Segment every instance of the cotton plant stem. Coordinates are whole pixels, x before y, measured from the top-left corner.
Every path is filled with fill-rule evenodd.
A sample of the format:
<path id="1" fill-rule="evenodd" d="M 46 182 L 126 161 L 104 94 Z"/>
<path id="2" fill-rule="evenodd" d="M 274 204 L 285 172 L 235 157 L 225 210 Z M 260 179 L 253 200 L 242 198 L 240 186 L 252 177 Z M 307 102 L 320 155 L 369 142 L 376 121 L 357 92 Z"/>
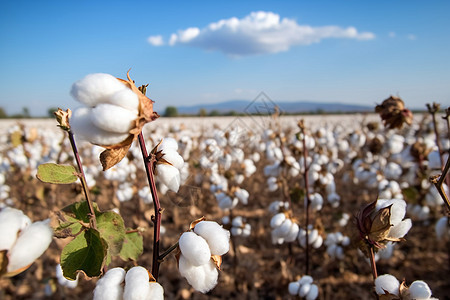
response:
<path id="1" fill-rule="evenodd" d="M 82 186 L 83 191 L 88 205 L 89 211 L 89 218 L 90 224 L 93 229 L 97 229 L 97 225 L 95 213 L 92 200 L 90 199 L 89 192 L 87 185 L 83 168 L 79 154 L 76 145 L 73 133 L 71 130 L 66 131 L 68 132 L 69 138 L 71 145 L 75 158 L 80 175 L 80 179 Z"/>
<path id="2" fill-rule="evenodd" d="M 145 167 L 148 181 L 153 200 L 155 214 L 152 219 L 154 226 L 153 253 L 152 266 L 152 274 L 156 281 L 158 281 L 158 277 L 160 262 L 159 248 L 160 244 L 160 237 L 161 215 L 162 211 L 156 188 L 155 180 L 153 173 L 153 167 L 155 162 L 155 158 L 153 154 L 149 157 L 145 144 L 142 132 L 137 136 L 143 157 Z"/>
<path id="3" fill-rule="evenodd" d="M 369 245 L 370 252 L 370 256 L 369 258 L 372 271 L 373 278 L 374 280 L 378 277 L 377 272 L 377 270 L 375 258 L 374 247 L 371 245 Z"/>
<path id="4" fill-rule="evenodd" d="M 179 247 L 179 242 L 176 242 L 175 244 L 168 248 L 165 252 L 160 255 L 159 256 L 158 261 L 161 263 L 167 255 L 168 255 L 173 251 Z"/>
<path id="5" fill-rule="evenodd" d="M 303 134 L 303 140 L 302 138 L 303 148 L 304 170 L 305 195 L 306 202 L 305 209 L 305 226 L 306 234 L 305 238 L 306 242 L 305 261 L 306 259 L 305 266 L 305 274 L 308 275 L 309 273 L 309 235 L 308 228 L 310 220 L 310 206 L 309 185 L 308 174 L 307 157 L 308 155 L 306 145 L 306 138 L 305 129 L 303 121 L 301 121 L 302 126 L 300 127 Z"/>
<path id="6" fill-rule="evenodd" d="M 450 202 L 443 188 L 443 183 L 448 174 L 450 167 L 450 154 L 445 165 L 441 175 L 433 176 L 430 179 L 433 184 L 434 184 L 445 204 L 447 209 L 447 212 L 450 213 Z"/>
<path id="7" fill-rule="evenodd" d="M 434 105 L 427 104 L 428 110 L 430 113 L 432 117 L 433 124 L 435 136 L 436 138 L 436 142 L 438 149 L 441 165 L 441 170 L 444 166 L 444 160 L 443 155 L 444 155 L 441 142 L 436 119 L 436 113 L 439 109 L 439 105 L 435 103 L 432 104 Z"/>

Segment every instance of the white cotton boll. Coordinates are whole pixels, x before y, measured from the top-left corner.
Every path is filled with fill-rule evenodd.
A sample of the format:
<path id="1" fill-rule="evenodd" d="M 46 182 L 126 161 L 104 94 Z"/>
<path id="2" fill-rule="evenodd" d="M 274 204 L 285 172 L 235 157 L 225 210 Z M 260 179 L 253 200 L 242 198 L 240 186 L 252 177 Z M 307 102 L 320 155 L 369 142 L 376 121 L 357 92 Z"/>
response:
<path id="1" fill-rule="evenodd" d="M 72 289 L 77 287 L 78 283 L 78 275 L 76 279 L 77 280 L 72 280 L 66 279 L 63 275 L 63 271 L 60 264 L 58 264 L 55 269 L 56 276 L 58 283 L 62 286 L 64 286 Z"/>
<path id="2" fill-rule="evenodd" d="M 244 225 L 243 220 L 241 216 L 239 216 L 235 217 L 232 221 L 232 226 L 237 227 L 242 227 Z"/>
<path id="3" fill-rule="evenodd" d="M 70 121 L 71 128 L 75 135 L 76 139 L 84 140 L 97 145 L 110 145 L 117 144 L 125 140 L 129 135 L 128 133 L 115 133 L 106 131 L 99 128 L 94 125 L 91 120 L 91 113 L 90 109 L 85 107 L 81 107 L 74 111 Z"/>
<path id="4" fill-rule="evenodd" d="M 292 225 L 292 221 L 290 219 L 286 219 L 281 225 L 275 228 L 274 228 L 273 232 L 276 236 L 285 238 L 287 236 Z"/>
<path id="5" fill-rule="evenodd" d="M 323 205 L 323 197 L 318 193 L 314 193 L 310 195 L 310 199 L 311 207 L 314 211 L 320 211 Z"/>
<path id="6" fill-rule="evenodd" d="M 51 243 L 53 235 L 53 231 L 49 224 L 50 220 L 41 221 L 35 222 L 24 229 L 18 237 L 16 242 L 8 253 L 9 253 L 9 263 L 7 269 L 8 273 L 22 268 L 34 262 L 37 258 L 41 256 Z"/>
<path id="7" fill-rule="evenodd" d="M 448 237 L 449 234 L 448 221 L 447 217 L 441 217 L 437 222 L 435 226 L 435 231 L 438 238 L 438 239 L 442 239 L 443 238 Z"/>
<path id="8" fill-rule="evenodd" d="M 178 169 L 170 165 L 165 164 L 161 163 L 162 164 L 157 164 L 156 169 L 157 178 L 166 186 L 171 190 L 175 192 L 178 192 L 181 180 L 180 173 Z"/>
<path id="9" fill-rule="evenodd" d="M 342 246 L 349 246 L 351 241 L 350 242 L 350 238 L 346 236 L 344 236 L 341 241 Z"/>
<path id="10" fill-rule="evenodd" d="M 128 133 L 133 127 L 133 121 L 137 118 L 137 114 L 124 108 L 115 105 L 107 104 L 100 104 L 95 107 L 91 109 L 90 117 L 93 124 L 97 127 L 101 129 L 109 132 L 120 133 Z"/>
<path id="11" fill-rule="evenodd" d="M 104 276 L 97 281 L 96 286 L 94 290 L 94 295 L 93 300 L 123 300 L 123 289 L 122 285 L 121 285 L 125 278 L 126 273 L 124 269 L 117 267 L 118 268 L 113 268 L 107 271 Z"/>
<path id="12" fill-rule="evenodd" d="M 286 215 L 283 213 L 279 213 L 275 215 L 274 215 L 271 220 L 270 224 L 271 228 L 275 228 L 280 226 L 285 220 L 286 219 Z"/>
<path id="13" fill-rule="evenodd" d="M 0 233 L 1 231 L 0 240 L 0 250 L 9 250 L 13 245 L 16 241 L 18 232 L 26 227 L 31 224 L 31 220 L 20 210 L 8 207 L 6 207 L 0 211 Z"/>
<path id="14" fill-rule="evenodd" d="M 298 281 L 294 281 L 296 282 L 290 282 L 288 286 L 288 290 L 290 295 L 297 295 L 299 293 L 300 285 Z"/>
<path id="15" fill-rule="evenodd" d="M 79 80 L 73 84 L 70 92 L 73 97 L 77 100 L 87 105 L 92 107 L 100 103 L 106 103 L 108 98 L 115 93 L 128 88 L 123 84 L 118 79 L 111 75 L 102 73 L 96 73 L 94 74 L 90 74 Z"/>
<path id="16" fill-rule="evenodd" d="M 306 275 L 304 276 L 298 281 L 300 285 L 308 284 L 312 284 L 313 280 L 313 279 L 310 275 Z"/>
<path id="17" fill-rule="evenodd" d="M 149 284 L 150 290 L 148 295 L 147 300 L 163 300 L 164 298 L 164 290 L 162 286 L 157 282 L 150 282 Z"/>
<path id="18" fill-rule="evenodd" d="M 300 287 L 298 295 L 301 297 L 305 297 L 309 292 L 311 287 L 311 284 L 307 283 L 303 284 Z"/>
<path id="19" fill-rule="evenodd" d="M 204 238 L 207 242 L 211 250 L 211 254 L 216 255 L 223 255 L 229 251 L 230 232 L 217 223 L 212 221 L 202 221 L 197 223 L 194 228 L 194 232 Z"/>
<path id="20" fill-rule="evenodd" d="M 181 235 L 179 242 L 179 246 L 182 253 L 189 261 L 192 265 L 197 266 L 202 265 L 208 262 L 211 257 L 211 253 L 210 248 L 206 240 L 200 236 L 193 232 L 186 232 Z"/>
<path id="21" fill-rule="evenodd" d="M 230 230 L 232 235 L 234 236 L 238 236 L 242 235 L 243 231 L 242 228 L 238 227 L 232 227 Z"/>
<path id="22" fill-rule="evenodd" d="M 405 236 L 411 228 L 412 227 L 412 223 L 411 219 L 405 219 L 398 224 L 392 227 L 391 228 L 389 232 L 389 237 L 396 238 L 401 238 Z"/>
<path id="23" fill-rule="evenodd" d="M 171 164 L 176 168 L 179 170 L 183 168 L 184 164 L 184 161 L 182 157 L 176 151 L 172 150 L 166 150 L 162 152 L 164 153 L 164 154 L 162 158 Z"/>
<path id="24" fill-rule="evenodd" d="M 224 210 L 228 210 L 233 208 L 237 205 L 239 201 L 237 198 L 233 198 L 233 199 L 226 195 L 220 199 L 216 197 L 217 198 L 219 202 L 218 204 L 220 208 Z"/>
<path id="25" fill-rule="evenodd" d="M 314 249 L 316 249 L 320 247 L 323 243 L 323 237 L 319 235 L 313 242 L 312 245 Z"/>
<path id="26" fill-rule="evenodd" d="M 335 249 L 335 251 L 334 256 L 338 258 L 340 260 L 344 259 L 344 251 L 342 247 L 338 246 Z"/>
<path id="27" fill-rule="evenodd" d="M 132 112 L 136 115 L 138 114 L 139 103 L 139 99 L 137 95 L 130 89 L 129 88 L 125 88 L 125 89 L 118 91 L 103 101 L 104 103 L 108 103 L 114 105 L 119 106 L 128 110 Z"/>
<path id="28" fill-rule="evenodd" d="M 386 293 L 383 291 L 387 291 L 388 293 L 393 294 L 398 296 L 399 292 L 400 283 L 399 282 L 395 277 L 389 274 L 385 274 L 385 275 L 378 276 L 375 280 L 375 290 L 378 295 L 382 295 Z"/>
<path id="29" fill-rule="evenodd" d="M 235 196 L 239 199 L 242 204 L 247 205 L 248 203 L 249 194 L 247 190 L 239 188 L 235 191 Z"/>
<path id="30" fill-rule="evenodd" d="M 411 299 L 420 300 L 426 300 L 430 298 L 432 294 L 432 293 L 429 287 L 424 281 L 418 280 L 412 283 L 409 288 L 410 296 Z"/>
<path id="31" fill-rule="evenodd" d="M 335 244 L 331 244 L 329 247 L 328 245 L 327 252 L 330 257 L 335 257 L 336 255 L 336 249 L 339 247 Z"/>
<path id="32" fill-rule="evenodd" d="M 385 175 L 387 179 L 395 179 L 393 180 L 399 179 L 402 174 L 402 170 L 401 166 L 393 162 L 389 162 L 386 166 L 384 172 Z"/>
<path id="33" fill-rule="evenodd" d="M 123 297 L 124 300 L 147 300 L 150 293 L 149 276 L 148 271 L 144 268 L 140 266 L 137 266 L 130 269 L 127 273 L 125 277 L 125 285 Z"/>
<path id="34" fill-rule="evenodd" d="M 251 224 L 247 223 L 248 224 L 245 224 L 243 229 L 242 230 L 242 236 L 246 237 L 250 236 L 251 232 Z"/>
<path id="35" fill-rule="evenodd" d="M 318 296 L 319 293 L 318 286 L 314 284 L 311 284 L 310 289 L 306 297 L 306 300 L 315 300 Z"/>
<path id="36" fill-rule="evenodd" d="M 293 222 L 290 228 L 288 233 L 285 238 L 286 243 L 287 242 L 291 242 L 297 239 L 299 231 L 299 225 Z"/>
<path id="37" fill-rule="evenodd" d="M 211 261 L 205 265 L 197 266 L 192 265 L 182 254 L 179 260 L 179 270 L 181 275 L 186 278 L 188 282 L 194 289 L 203 293 L 206 293 L 215 287 L 217 283 L 218 277 L 218 272 L 213 262 Z"/>
<path id="38" fill-rule="evenodd" d="M 167 138 L 164 138 L 158 148 L 158 150 L 163 150 L 163 152 L 167 150 L 171 150 L 176 151 L 178 150 L 178 143 L 175 139 L 170 137 L 165 137 Z"/>

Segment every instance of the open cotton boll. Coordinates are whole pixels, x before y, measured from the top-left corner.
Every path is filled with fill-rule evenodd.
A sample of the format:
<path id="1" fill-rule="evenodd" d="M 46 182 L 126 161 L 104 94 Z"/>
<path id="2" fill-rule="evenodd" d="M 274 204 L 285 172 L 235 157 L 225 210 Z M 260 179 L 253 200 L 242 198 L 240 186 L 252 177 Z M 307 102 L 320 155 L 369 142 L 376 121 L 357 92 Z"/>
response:
<path id="1" fill-rule="evenodd" d="M 276 227 L 273 231 L 274 234 L 279 237 L 283 237 L 283 238 L 287 236 L 289 232 L 293 222 L 292 223 L 291 219 L 286 219 L 280 226 Z"/>
<path id="2" fill-rule="evenodd" d="M 318 286 L 314 284 L 311 284 L 310 289 L 307 295 L 306 296 L 306 300 L 315 300 L 318 296 L 319 293 Z"/>
<path id="3" fill-rule="evenodd" d="M 148 271 L 144 268 L 140 266 L 137 266 L 130 269 L 127 273 L 125 277 L 125 284 L 123 300 L 144 300 L 149 299 L 148 296 L 150 294 L 149 275 Z"/>
<path id="4" fill-rule="evenodd" d="M 170 137 L 165 137 L 167 138 L 164 138 L 158 148 L 158 150 L 162 150 L 163 152 L 169 150 L 177 151 L 178 149 L 178 143 L 175 139 Z"/>
<path id="5" fill-rule="evenodd" d="M 58 283 L 62 286 L 64 286 L 72 289 L 77 287 L 78 283 L 78 275 L 76 279 L 77 280 L 72 280 L 66 279 L 63 275 L 63 271 L 60 264 L 58 264 L 55 269 L 56 276 Z"/>
<path id="6" fill-rule="evenodd" d="M 96 73 L 94 74 L 90 74 L 81 79 L 77 81 L 73 84 L 70 92 L 73 97 L 77 100 L 83 103 L 88 106 L 92 107 L 100 103 L 105 103 L 109 97 L 115 93 L 120 91 L 124 89 L 128 89 L 125 85 L 112 75 L 103 73 Z"/>
<path id="7" fill-rule="evenodd" d="M 173 166 L 179 170 L 183 168 L 184 162 L 183 158 L 177 152 L 173 150 L 167 150 L 163 151 L 164 154 L 162 158 L 173 165 Z"/>
<path id="8" fill-rule="evenodd" d="M 279 226 L 285 221 L 286 217 L 287 216 L 283 213 L 279 213 L 275 215 L 274 215 L 271 220 L 270 224 L 271 228 L 275 228 Z"/>
<path id="9" fill-rule="evenodd" d="M 218 272 L 212 260 L 207 263 L 203 265 L 197 266 L 192 265 L 182 254 L 179 260 L 179 270 L 181 275 L 186 278 L 188 282 L 194 289 L 203 293 L 206 293 L 215 287 L 217 283 L 218 277 Z"/>
<path id="10" fill-rule="evenodd" d="M 137 95 L 130 89 L 126 88 L 124 89 L 116 92 L 106 99 L 103 103 L 108 103 L 110 104 L 119 106 L 128 110 L 136 114 L 137 115 L 138 114 L 139 104 L 139 99 Z"/>
<path id="11" fill-rule="evenodd" d="M 298 296 L 299 295 L 300 297 L 304 297 L 309 293 L 311 286 L 311 284 L 307 283 L 303 284 L 302 284 L 299 290 Z"/>
<path id="12" fill-rule="evenodd" d="M 159 283 L 155 282 L 151 282 L 149 283 L 150 287 L 150 292 L 147 298 L 147 299 L 152 300 L 163 300 L 164 298 L 164 290 L 162 286 Z"/>
<path id="13" fill-rule="evenodd" d="M 9 250 L 13 245 L 16 241 L 17 237 L 19 231 L 23 229 L 30 224 L 31 224 L 31 220 L 20 210 L 8 207 L 6 207 L 0 211 L 0 233 L 1 231 L 0 240 L 0 250 Z"/>
<path id="14" fill-rule="evenodd" d="M 90 117 L 93 124 L 97 127 L 104 130 L 109 132 L 120 133 L 129 133 L 129 130 L 133 128 L 133 121 L 137 118 L 137 114 L 131 111 L 121 107 L 115 105 L 107 104 L 100 104 L 91 109 Z"/>
<path id="15" fill-rule="evenodd" d="M 205 239 L 193 232 L 186 232 L 181 235 L 179 242 L 179 246 L 182 253 L 189 261 L 192 265 L 197 266 L 205 264 L 211 259 L 211 252 L 208 244 Z"/>
<path id="16" fill-rule="evenodd" d="M 178 169 L 173 166 L 166 164 L 160 163 L 162 164 L 157 164 L 156 169 L 157 178 L 165 185 L 171 190 L 175 192 L 178 192 L 181 180 L 180 173 Z"/>
<path id="17" fill-rule="evenodd" d="M 290 295 L 297 295 L 299 293 L 300 285 L 298 281 L 294 281 L 296 282 L 290 282 L 288 286 L 288 290 Z"/>
<path id="18" fill-rule="evenodd" d="M 41 256 L 48 247 L 52 240 L 53 235 L 53 231 L 49 224 L 50 220 L 41 221 L 35 222 L 24 229 L 18 237 L 16 242 L 9 251 L 9 263 L 7 269 L 8 272 L 12 272 L 27 266 L 34 262 L 37 258 Z"/>
<path id="19" fill-rule="evenodd" d="M 409 288 L 410 296 L 411 299 L 420 300 L 426 300 L 430 298 L 432 294 L 432 293 L 428 285 L 424 281 L 418 280 L 412 283 Z"/>
<path id="20" fill-rule="evenodd" d="M 299 231 L 299 225 L 293 222 L 287 235 L 285 239 L 286 242 L 291 242 L 297 239 Z"/>
<path id="21" fill-rule="evenodd" d="M 124 269 L 118 267 L 108 270 L 103 277 L 98 280 L 96 286 L 94 290 L 94 300 L 123 300 L 123 289 L 122 285 L 121 285 L 125 278 L 126 273 Z"/>
<path id="22" fill-rule="evenodd" d="M 399 292 L 400 283 L 399 282 L 395 277 L 389 274 L 385 274 L 385 275 L 378 276 L 375 280 L 375 290 L 378 295 L 382 295 L 386 293 L 383 291 L 385 291 L 398 296 Z"/>
<path id="23" fill-rule="evenodd" d="M 212 221 L 202 221 L 197 223 L 194 228 L 194 232 L 204 238 L 208 244 L 213 255 L 223 255 L 229 251 L 230 232 L 217 223 Z"/>
<path id="24" fill-rule="evenodd" d="M 129 135 L 128 133 L 115 133 L 106 131 L 99 128 L 94 125 L 91 120 L 91 109 L 84 107 L 80 107 L 74 111 L 70 121 L 71 128 L 74 133 L 77 139 L 85 140 L 93 144 L 102 145 L 112 145 L 117 144 L 125 140 Z"/>
<path id="25" fill-rule="evenodd" d="M 411 219 L 405 219 L 398 224 L 392 227 L 391 228 L 388 236 L 394 238 L 401 238 L 405 236 L 411 228 L 412 227 L 412 223 Z"/>
<path id="26" fill-rule="evenodd" d="M 449 235 L 450 233 L 448 227 L 448 222 L 447 217 L 443 216 L 445 217 L 441 217 L 437 222 L 435 226 L 435 231 L 438 238 L 439 239 L 441 239 L 446 236 L 444 235 Z"/>

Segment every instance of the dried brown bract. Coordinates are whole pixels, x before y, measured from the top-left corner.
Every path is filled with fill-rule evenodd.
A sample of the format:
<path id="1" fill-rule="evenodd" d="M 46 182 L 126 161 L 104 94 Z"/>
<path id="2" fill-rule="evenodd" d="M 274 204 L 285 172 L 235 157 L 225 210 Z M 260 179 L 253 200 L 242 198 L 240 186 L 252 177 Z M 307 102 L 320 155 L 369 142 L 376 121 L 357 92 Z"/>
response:
<path id="1" fill-rule="evenodd" d="M 404 123 L 411 125 L 413 117 L 412 113 L 409 109 L 405 108 L 404 102 L 400 97 L 391 96 L 386 99 L 379 105 L 375 106 L 375 112 L 380 114 L 380 116 L 384 124 L 388 129 L 392 129 L 396 128 L 401 129 Z"/>

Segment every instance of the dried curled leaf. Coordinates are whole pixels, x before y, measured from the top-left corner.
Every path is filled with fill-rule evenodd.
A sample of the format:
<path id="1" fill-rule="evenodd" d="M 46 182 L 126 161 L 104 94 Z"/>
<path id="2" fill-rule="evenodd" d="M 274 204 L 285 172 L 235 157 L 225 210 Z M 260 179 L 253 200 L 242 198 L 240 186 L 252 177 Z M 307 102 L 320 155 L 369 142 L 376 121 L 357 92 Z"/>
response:
<path id="1" fill-rule="evenodd" d="M 218 255 L 212 255 L 211 258 L 213 261 L 218 270 L 220 270 L 220 267 L 222 263 L 222 256 Z"/>
<path id="2" fill-rule="evenodd" d="M 391 96 L 386 99 L 380 104 L 375 107 L 375 112 L 380 114 L 380 116 L 385 126 L 387 126 L 389 129 L 400 128 L 402 127 L 404 123 L 411 125 L 413 117 L 412 113 L 409 109 L 405 108 L 403 100 L 400 97 Z"/>

